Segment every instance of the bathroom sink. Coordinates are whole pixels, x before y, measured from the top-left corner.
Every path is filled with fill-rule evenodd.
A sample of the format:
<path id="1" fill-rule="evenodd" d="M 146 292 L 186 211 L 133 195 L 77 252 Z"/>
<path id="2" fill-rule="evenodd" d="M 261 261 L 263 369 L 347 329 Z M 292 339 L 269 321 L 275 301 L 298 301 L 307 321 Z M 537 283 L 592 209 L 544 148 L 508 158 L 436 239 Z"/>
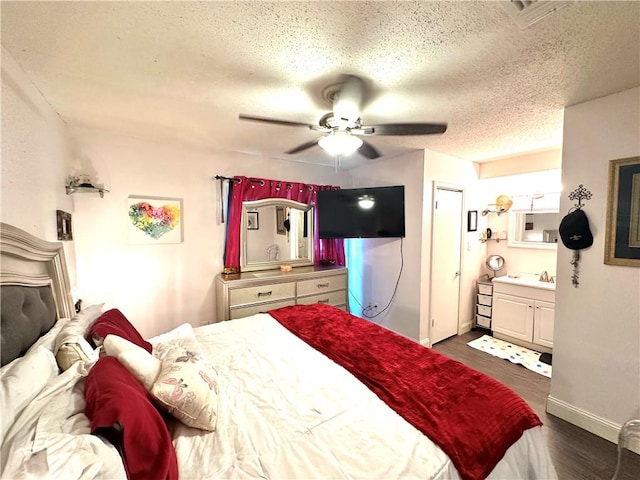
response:
<path id="1" fill-rule="evenodd" d="M 493 282 L 503 283 L 517 285 L 532 287 L 548 290 L 555 290 L 555 283 L 541 281 L 532 277 L 524 276 L 517 277 L 505 276 L 493 278 Z"/>

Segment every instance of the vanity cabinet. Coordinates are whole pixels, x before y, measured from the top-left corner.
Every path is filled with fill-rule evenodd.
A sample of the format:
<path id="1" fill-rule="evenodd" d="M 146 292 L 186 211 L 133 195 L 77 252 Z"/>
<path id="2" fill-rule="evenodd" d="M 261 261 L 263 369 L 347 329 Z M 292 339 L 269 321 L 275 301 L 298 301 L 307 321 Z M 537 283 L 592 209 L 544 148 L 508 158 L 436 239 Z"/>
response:
<path id="1" fill-rule="evenodd" d="M 347 293 L 348 289 L 347 269 L 343 267 L 311 267 L 295 267 L 290 273 L 277 270 L 246 272 L 235 275 L 227 275 L 219 274 L 216 278 L 216 320 L 220 321 L 240 318 L 282 307 L 301 304 L 325 303 L 348 311 Z"/>
<path id="2" fill-rule="evenodd" d="M 492 329 L 495 337 L 539 351 L 550 352 L 553 347 L 554 316 L 555 308 L 555 290 L 550 286 L 543 288 L 538 288 L 534 286 L 519 285 L 512 283 L 506 283 L 494 278 Z"/>

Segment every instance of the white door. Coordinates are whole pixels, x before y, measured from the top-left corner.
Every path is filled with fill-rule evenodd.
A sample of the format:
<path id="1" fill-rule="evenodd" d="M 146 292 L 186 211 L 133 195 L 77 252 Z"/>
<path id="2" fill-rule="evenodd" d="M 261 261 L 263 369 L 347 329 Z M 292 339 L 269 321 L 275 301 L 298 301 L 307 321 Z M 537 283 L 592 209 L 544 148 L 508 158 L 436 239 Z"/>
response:
<path id="1" fill-rule="evenodd" d="M 458 333 L 459 300 L 460 288 L 463 196 L 462 190 L 436 186 L 434 193 L 435 197 L 433 209 L 431 290 L 430 340 L 432 344 L 440 341 Z"/>

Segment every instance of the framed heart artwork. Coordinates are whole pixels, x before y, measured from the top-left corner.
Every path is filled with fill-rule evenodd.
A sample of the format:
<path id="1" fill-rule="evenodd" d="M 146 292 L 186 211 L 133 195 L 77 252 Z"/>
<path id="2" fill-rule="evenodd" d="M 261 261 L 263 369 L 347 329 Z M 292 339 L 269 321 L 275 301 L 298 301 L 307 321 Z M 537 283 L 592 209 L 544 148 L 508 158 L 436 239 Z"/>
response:
<path id="1" fill-rule="evenodd" d="M 127 236 L 129 244 L 177 244 L 183 242 L 182 199 L 175 198 L 130 195 L 128 199 L 127 210 Z"/>

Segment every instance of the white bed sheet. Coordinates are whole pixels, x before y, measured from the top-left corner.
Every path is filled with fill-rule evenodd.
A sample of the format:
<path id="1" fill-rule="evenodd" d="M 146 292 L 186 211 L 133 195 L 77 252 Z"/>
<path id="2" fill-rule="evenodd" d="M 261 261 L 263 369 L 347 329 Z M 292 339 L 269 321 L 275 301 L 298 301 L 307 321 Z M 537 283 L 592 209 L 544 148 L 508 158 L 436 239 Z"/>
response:
<path id="1" fill-rule="evenodd" d="M 210 433 L 187 427 L 176 421 L 172 426 L 181 478 L 270 478 L 274 479 L 311 478 L 378 478 L 459 479 L 455 467 L 441 449 L 397 414 L 347 371 L 293 335 L 266 313 L 197 328 L 195 333 L 209 361 L 218 373 L 220 388 L 217 431 Z M 491 473 L 490 479 L 556 479 L 556 474 L 548 454 L 540 426 L 526 432 Z"/>
<path id="2" fill-rule="evenodd" d="M 111 444 L 97 436 L 90 434 L 90 423 L 84 412 L 84 380 L 90 367 L 89 363 L 77 362 L 64 372 L 52 379 L 28 406 L 22 411 L 8 431 L 2 446 L 2 479 L 12 480 L 29 479 L 67 480 L 82 479 L 102 479 L 106 480 L 127 479 L 122 461 L 117 451 Z"/>

